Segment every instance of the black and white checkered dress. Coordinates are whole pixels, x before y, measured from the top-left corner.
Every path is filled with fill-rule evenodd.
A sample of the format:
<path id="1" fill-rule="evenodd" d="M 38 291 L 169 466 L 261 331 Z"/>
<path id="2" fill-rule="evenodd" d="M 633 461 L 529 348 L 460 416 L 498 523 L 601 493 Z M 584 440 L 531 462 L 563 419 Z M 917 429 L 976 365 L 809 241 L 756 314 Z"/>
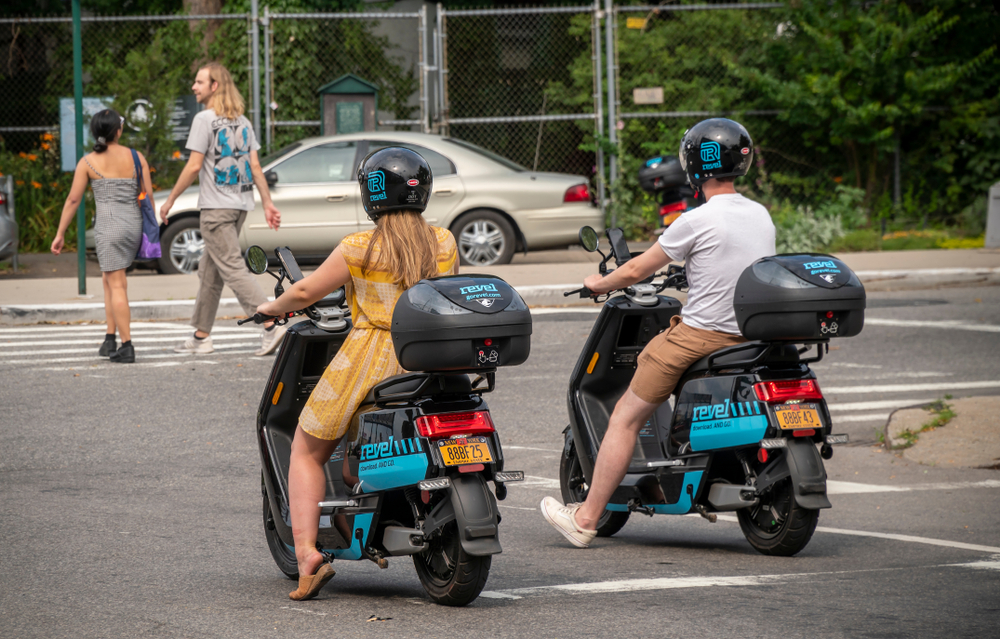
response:
<path id="1" fill-rule="evenodd" d="M 107 272 L 128 268 L 132 264 L 141 243 L 142 229 L 142 220 L 138 200 L 138 187 L 135 175 L 130 178 L 105 178 L 84 158 L 88 165 L 100 178 L 91 181 L 96 204 L 95 227 L 94 225 L 96 250 L 101 270 Z"/>

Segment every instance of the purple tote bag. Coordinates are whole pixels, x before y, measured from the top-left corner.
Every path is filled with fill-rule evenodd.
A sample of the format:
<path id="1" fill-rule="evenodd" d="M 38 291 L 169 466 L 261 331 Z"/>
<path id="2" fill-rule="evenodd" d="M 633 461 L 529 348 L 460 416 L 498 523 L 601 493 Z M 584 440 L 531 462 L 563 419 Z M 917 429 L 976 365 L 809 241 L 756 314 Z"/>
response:
<path id="1" fill-rule="evenodd" d="M 136 171 L 138 188 L 138 198 L 143 224 L 141 243 L 136 256 L 137 259 L 159 259 L 162 255 L 160 243 L 160 232 L 153 205 L 150 196 L 144 191 L 141 165 L 138 154 L 135 150 L 131 149 Z"/>

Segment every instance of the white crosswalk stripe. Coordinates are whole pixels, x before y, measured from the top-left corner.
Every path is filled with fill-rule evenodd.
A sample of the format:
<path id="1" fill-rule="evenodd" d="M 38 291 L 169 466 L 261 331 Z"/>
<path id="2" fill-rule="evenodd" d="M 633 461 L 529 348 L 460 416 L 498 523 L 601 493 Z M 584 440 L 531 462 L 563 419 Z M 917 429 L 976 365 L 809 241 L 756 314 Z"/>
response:
<path id="1" fill-rule="evenodd" d="M 108 360 L 97 353 L 107 328 L 102 324 L 79 324 L 75 325 L 0 328 L 0 366 L 37 367 L 59 364 L 72 366 L 108 364 Z M 192 333 L 193 329 L 185 324 L 165 322 L 134 322 L 132 326 L 132 338 L 136 351 L 137 364 L 145 362 L 157 366 L 173 366 L 171 361 L 216 363 L 205 359 L 205 355 L 196 356 L 173 352 L 174 347 Z M 253 353 L 260 346 L 260 329 L 218 325 L 211 331 L 215 352 L 208 356 L 216 360 L 220 357 L 245 357 Z"/>

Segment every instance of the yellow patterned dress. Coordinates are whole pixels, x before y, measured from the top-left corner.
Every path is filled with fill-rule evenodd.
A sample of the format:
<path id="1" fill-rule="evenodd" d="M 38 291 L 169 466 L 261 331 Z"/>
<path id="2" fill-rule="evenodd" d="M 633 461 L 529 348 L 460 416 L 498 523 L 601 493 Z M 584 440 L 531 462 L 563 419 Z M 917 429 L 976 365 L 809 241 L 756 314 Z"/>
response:
<path id="1" fill-rule="evenodd" d="M 375 384 L 389 377 L 405 372 L 399 365 L 394 351 L 390 333 L 392 313 L 396 302 L 405 289 L 394 283 L 389 272 L 372 269 L 363 273 L 361 268 L 366 251 L 374 231 L 366 231 L 347 236 L 340 245 L 351 275 L 346 291 L 350 305 L 353 327 L 339 351 L 327 368 L 303 409 L 298 424 L 306 433 L 325 440 L 335 440 L 343 436 L 350 426 L 354 415 L 361 402 Z M 438 239 L 437 267 L 440 275 L 458 273 L 458 253 L 455 239 L 447 229 L 432 227 Z M 373 253 L 372 263 L 378 263 L 378 250 Z"/>

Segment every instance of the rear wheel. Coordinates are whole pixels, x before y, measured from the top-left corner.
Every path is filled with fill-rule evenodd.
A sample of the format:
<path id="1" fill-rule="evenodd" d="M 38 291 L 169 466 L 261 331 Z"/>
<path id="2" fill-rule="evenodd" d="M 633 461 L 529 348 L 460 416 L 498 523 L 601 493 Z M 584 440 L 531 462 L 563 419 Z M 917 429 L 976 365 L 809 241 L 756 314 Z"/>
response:
<path id="1" fill-rule="evenodd" d="M 738 510 L 737 514 L 740 526 L 748 542 L 762 554 L 778 556 L 792 556 L 801 551 L 809 542 L 818 524 L 819 511 L 802 508 L 795 501 L 791 478 L 787 478 L 774 485 L 763 494 L 757 506 Z"/>
<path id="2" fill-rule="evenodd" d="M 589 487 L 586 482 L 575 446 L 572 445 L 568 454 L 563 455 L 560 464 L 560 485 L 564 503 L 582 503 L 586 498 Z M 619 531 L 628 521 L 630 513 L 605 510 L 597 525 L 597 537 L 610 537 Z"/>
<path id="3" fill-rule="evenodd" d="M 269 549 L 275 562 L 280 570 L 289 579 L 298 580 L 297 560 L 295 554 L 294 548 L 285 544 L 279 536 L 276 528 L 266 492 L 263 496 L 263 519 L 265 535 Z"/>
<path id="4" fill-rule="evenodd" d="M 443 528 L 441 534 L 430 540 L 428 549 L 413 556 L 414 565 L 419 579 L 426 592 L 435 603 L 451 606 L 465 606 L 477 598 L 485 586 L 491 565 L 492 556 L 473 556 L 466 554 L 462 547 L 456 523 L 452 522 Z"/>
<path id="5" fill-rule="evenodd" d="M 513 227 L 505 217 L 497 212 L 483 209 L 477 209 L 463 215 L 450 229 L 457 240 L 461 265 L 478 266 L 491 266 L 497 264 L 508 264 L 514 255 L 516 241 Z"/>
<path id="6" fill-rule="evenodd" d="M 198 217 L 187 217 L 180 219 L 175 219 L 166 225 L 161 237 L 161 243 L 162 255 L 158 262 L 160 271 L 165 274 L 186 274 L 194 272 L 197 268 L 201 257 L 204 251 L 204 242 L 200 230 L 200 221 Z"/>

